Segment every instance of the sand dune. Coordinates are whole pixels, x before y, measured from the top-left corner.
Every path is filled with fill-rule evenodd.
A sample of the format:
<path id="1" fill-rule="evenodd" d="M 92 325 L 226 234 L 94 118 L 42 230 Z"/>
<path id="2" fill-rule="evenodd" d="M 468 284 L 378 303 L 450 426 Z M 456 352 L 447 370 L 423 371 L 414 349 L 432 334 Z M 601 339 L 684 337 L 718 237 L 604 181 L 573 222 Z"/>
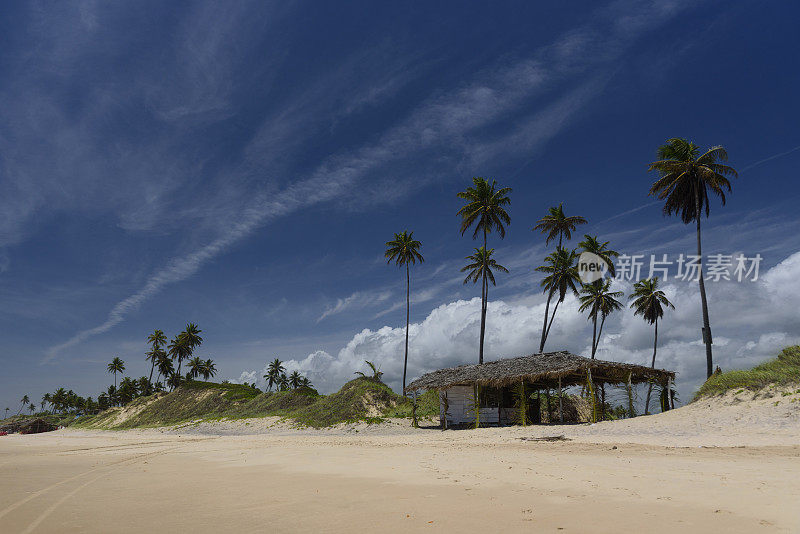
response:
<path id="1" fill-rule="evenodd" d="M 709 405 L 701 403 L 660 415 L 594 425 L 548 426 L 450 431 L 410 428 L 406 420 L 375 426 L 360 425 L 313 431 L 298 429 L 274 419 L 191 425 L 181 428 L 112 432 L 64 430 L 48 434 L 0 437 L 0 531 L 5 532 L 295 532 L 303 530 L 325 532 L 508 531 L 549 532 L 800 532 L 800 403 L 796 394 L 778 394 L 754 400 L 733 395 Z M 542 442 L 533 438 L 561 434 L 572 441 Z"/>

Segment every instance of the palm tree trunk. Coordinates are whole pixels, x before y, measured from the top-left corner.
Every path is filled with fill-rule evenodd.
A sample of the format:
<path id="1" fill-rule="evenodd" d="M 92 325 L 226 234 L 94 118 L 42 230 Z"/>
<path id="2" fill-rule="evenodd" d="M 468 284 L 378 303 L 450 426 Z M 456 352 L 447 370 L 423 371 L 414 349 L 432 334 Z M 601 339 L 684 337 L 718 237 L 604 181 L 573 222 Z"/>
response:
<path id="1" fill-rule="evenodd" d="M 117 373 L 115 369 L 114 373 L 115 385 L 115 390 L 117 387 Z"/>
<path id="2" fill-rule="evenodd" d="M 695 188 L 695 208 L 697 235 L 697 254 L 699 258 L 699 287 L 700 289 L 704 331 L 703 340 L 706 347 L 707 371 L 707 378 L 711 377 L 713 373 L 713 363 L 711 341 L 711 335 L 709 315 L 707 300 L 704 283 L 702 253 L 701 248 L 701 209 L 699 196 L 699 192 Z"/>
<path id="3" fill-rule="evenodd" d="M 657 323 L 658 319 L 657 316 L 655 320 L 654 341 L 654 347 L 651 365 L 651 368 L 654 368 L 655 364 L 657 347 L 658 332 L 658 328 Z M 645 415 L 649 415 L 649 404 L 651 396 L 652 390 L 652 381 L 648 385 L 648 390 L 646 398 L 646 404 Z"/>
<path id="4" fill-rule="evenodd" d="M 486 307 L 488 299 L 488 286 L 486 272 L 487 267 L 486 262 L 487 232 L 485 224 L 484 226 L 483 232 L 484 250 L 484 260 L 482 280 L 482 294 L 481 317 L 480 343 L 479 346 L 479 364 L 483 364 L 486 314 Z"/>
<path id="5" fill-rule="evenodd" d="M 544 320 L 543 325 L 541 338 L 540 342 L 539 353 L 542 353 L 545 343 L 547 335 L 548 318 L 550 302 L 553 295 L 552 289 L 548 294 L 544 316 Z"/>
<path id="6" fill-rule="evenodd" d="M 405 337 L 405 354 L 404 358 L 403 381 L 403 396 L 406 397 L 406 390 L 405 392 L 406 382 L 407 365 L 408 355 L 409 332 L 410 316 L 410 272 L 408 262 L 406 262 L 407 274 L 407 317 Z"/>
<path id="7" fill-rule="evenodd" d="M 600 328 L 597 337 L 596 343 L 593 351 L 592 358 L 593 359 L 595 358 L 594 353 L 596 352 L 597 348 L 599 345 L 599 341 L 602 335 L 602 332 L 606 316 L 604 315 L 603 314 L 601 321 Z"/>
<path id="8" fill-rule="evenodd" d="M 548 324 L 545 337 L 545 342 L 547 337 L 549 337 L 549 333 L 553 323 L 558 308 L 562 300 L 558 300 L 554 308 L 553 312 L 550 318 L 549 324 Z"/>
<path id="9" fill-rule="evenodd" d="M 155 359 L 153 358 L 151 362 L 151 369 L 149 378 L 148 382 L 150 386 L 151 390 L 153 388 L 153 384 L 152 380 L 155 364 Z"/>
<path id="10" fill-rule="evenodd" d="M 596 312 L 593 316 L 593 335 L 592 344 L 591 359 L 594 359 L 597 345 L 596 343 L 597 335 L 597 316 Z"/>

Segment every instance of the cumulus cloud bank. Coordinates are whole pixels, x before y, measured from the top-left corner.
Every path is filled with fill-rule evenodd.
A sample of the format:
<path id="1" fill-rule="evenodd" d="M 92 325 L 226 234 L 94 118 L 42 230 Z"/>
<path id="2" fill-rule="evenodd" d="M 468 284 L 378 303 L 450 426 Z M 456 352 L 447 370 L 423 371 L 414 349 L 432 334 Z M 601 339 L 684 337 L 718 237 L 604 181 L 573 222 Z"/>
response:
<path id="1" fill-rule="evenodd" d="M 796 313 L 796 303 L 800 297 L 800 251 L 767 271 L 755 282 L 707 282 L 710 302 L 715 363 L 725 369 L 750 366 L 772 356 L 785 345 L 800 343 L 800 321 Z M 432 310 L 424 320 L 410 326 L 409 379 L 438 368 L 477 362 L 477 340 L 480 318 L 480 298 L 448 302 Z M 405 325 L 361 330 L 335 355 L 319 350 L 301 359 L 284 362 L 288 372 L 296 370 L 307 375 L 322 392 L 335 391 L 358 370 L 366 371 L 365 359 L 375 362 L 385 374 L 384 379 L 399 392 L 402 373 Z M 681 396 L 686 401 L 705 378 L 705 353 L 700 337 L 700 302 L 696 283 L 673 281 L 662 286 L 677 310 L 668 311 L 660 324 L 657 366 L 678 371 L 677 387 Z M 511 301 L 498 300 L 489 303 L 486 336 L 486 360 L 530 354 L 537 350 L 544 309 L 544 296 L 532 293 Z M 611 316 L 606 322 L 597 358 L 649 365 L 652 356 L 653 328 L 627 308 Z M 545 350 L 566 350 L 589 356 L 592 326 L 579 311 L 577 300 L 569 296 L 560 307 Z M 238 381 L 263 382 L 263 372 L 243 371 Z M 630 294 L 632 283 L 615 281 L 615 289 Z"/>

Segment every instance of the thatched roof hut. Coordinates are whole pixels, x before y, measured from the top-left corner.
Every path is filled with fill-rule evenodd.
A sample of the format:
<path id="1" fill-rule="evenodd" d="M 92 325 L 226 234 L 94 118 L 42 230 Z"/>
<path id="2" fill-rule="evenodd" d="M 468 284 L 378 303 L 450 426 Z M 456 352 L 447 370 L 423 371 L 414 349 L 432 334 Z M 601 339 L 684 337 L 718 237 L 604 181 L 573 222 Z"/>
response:
<path id="1" fill-rule="evenodd" d="M 548 421 L 552 422 L 550 389 L 558 392 L 558 420 L 565 422 L 563 388 L 578 385 L 585 385 L 592 402 L 592 420 L 596 420 L 596 400 L 600 401 L 601 411 L 605 409 L 605 395 L 604 384 L 624 385 L 628 392 L 630 413 L 634 412 L 631 391 L 632 384 L 653 382 L 666 387 L 676 377 L 674 372 L 638 365 L 585 358 L 565 351 L 560 351 L 499 360 L 478 365 L 465 365 L 433 371 L 414 380 L 405 389 L 407 393 L 422 390 L 438 390 L 440 399 L 440 417 L 443 427 L 466 424 L 507 424 L 519 421 L 540 422 L 542 395 L 543 390 Z M 601 391 L 598 400 L 595 392 L 598 385 Z"/>
<path id="2" fill-rule="evenodd" d="M 633 384 L 652 381 L 664 384 L 675 377 L 675 372 L 638 365 L 585 358 L 565 351 L 559 351 L 499 360 L 478 365 L 465 365 L 437 370 L 426 374 L 413 381 L 406 387 L 406 391 L 412 391 L 436 389 L 441 390 L 457 385 L 474 385 L 500 387 L 517 384 L 521 381 L 543 387 L 552 387 L 560 381 L 562 388 L 585 383 L 590 370 L 593 383 L 625 384 L 629 381 Z"/>

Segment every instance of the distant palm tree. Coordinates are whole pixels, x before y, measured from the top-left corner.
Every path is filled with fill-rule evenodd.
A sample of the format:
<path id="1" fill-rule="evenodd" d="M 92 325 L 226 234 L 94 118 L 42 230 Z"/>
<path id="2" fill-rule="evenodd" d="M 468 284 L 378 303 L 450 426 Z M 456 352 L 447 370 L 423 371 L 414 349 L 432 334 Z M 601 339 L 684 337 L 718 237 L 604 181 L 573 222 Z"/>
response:
<path id="1" fill-rule="evenodd" d="M 27 394 L 25 395 L 24 395 L 20 402 L 20 407 L 17 415 L 19 415 L 24 408 L 26 408 L 30 401 L 30 400 Z"/>
<path id="2" fill-rule="evenodd" d="M 540 283 L 547 296 L 539 353 L 542 353 L 559 305 L 563 302 L 568 292 L 578 297 L 580 280 L 576 263 L 578 256 L 575 250 L 568 250 L 559 247 L 545 258 L 545 264 L 534 269 L 547 275 Z M 550 317 L 549 314 L 551 300 L 558 293 L 558 299 Z"/>
<path id="3" fill-rule="evenodd" d="M 630 307 L 635 310 L 635 315 L 640 315 L 645 321 L 654 326 L 654 337 L 653 354 L 651 364 L 651 368 L 655 367 L 658 337 L 658 320 L 663 317 L 664 307 L 674 309 L 674 305 L 670 302 L 663 291 L 658 289 L 658 277 L 646 279 L 640 281 L 635 284 L 633 293 L 629 296 L 629 300 L 633 300 Z M 649 404 L 652 391 L 652 382 L 648 387 L 645 414 L 649 414 Z"/>
<path id="4" fill-rule="evenodd" d="M 307 376 L 302 376 L 300 382 L 300 387 L 312 388 L 312 384 Z"/>
<path id="5" fill-rule="evenodd" d="M 174 374 L 174 366 L 171 358 L 162 349 L 157 359 L 157 365 L 159 376 L 163 376 L 166 381 Z"/>
<path id="6" fill-rule="evenodd" d="M 207 381 L 218 373 L 214 362 L 212 359 L 208 359 L 203 362 L 201 373 L 205 381 Z"/>
<path id="7" fill-rule="evenodd" d="M 513 190 L 507 187 L 498 189 L 496 181 L 489 182 L 483 177 L 472 177 L 473 187 L 469 187 L 456 195 L 467 202 L 458 212 L 462 220 L 460 229 L 462 236 L 474 223 L 473 239 L 476 239 L 480 232 L 483 236 L 483 251 L 488 249 L 487 238 L 488 234 L 496 230 L 502 240 L 505 236 L 505 225 L 510 225 L 510 217 L 505 209 L 511 203 L 508 194 Z M 480 343 L 479 348 L 479 364 L 483 364 L 485 330 L 485 323 L 488 300 L 488 280 L 483 274 L 482 283 Z"/>
<path id="8" fill-rule="evenodd" d="M 278 388 L 280 391 L 284 391 L 288 390 L 290 385 L 289 382 L 287 375 L 285 373 L 281 373 L 277 381 Z"/>
<path id="9" fill-rule="evenodd" d="M 29 408 L 31 415 L 35 412 L 36 407 L 35 404 L 31 403 L 29 407 Z"/>
<path id="10" fill-rule="evenodd" d="M 533 231 L 538 230 L 547 235 L 546 244 L 557 237 L 559 238 L 557 249 L 563 249 L 562 244 L 565 236 L 567 240 L 571 240 L 571 233 L 576 230 L 576 226 L 587 223 L 586 219 L 580 216 L 565 216 L 563 209 L 563 203 L 558 206 L 549 208 L 548 214 L 541 218 L 533 229 Z"/>
<path id="11" fill-rule="evenodd" d="M 602 335 L 602 331 L 605 320 L 609 314 L 622 308 L 622 304 L 615 299 L 624 295 L 622 291 L 614 292 L 610 291 L 611 279 L 605 279 L 582 285 L 580 299 L 581 304 L 579 308 L 581 312 L 589 311 L 589 319 L 593 321 L 593 334 L 591 354 L 591 359 L 595 358 L 596 351 Z M 597 330 L 597 323 L 598 313 L 601 317 L 600 331 Z"/>
<path id="12" fill-rule="evenodd" d="M 701 154 L 698 146 L 685 139 L 673 138 L 658 149 L 659 160 L 650 164 L 649 171 L 656 171 L 661 176 L 651 187 L 649 193 L 665 201 L 663 211 L 664 215 L 679 215 L 685 224 L 696 222 L 697 254 L 699 258 L 699 272 L 698 281 L 700 290 L 703 321 L 703 340 L 706 346 L 707 378 L 711 377 L 713 372 L 712 343 L 709 314 L 702 267 L 701 220 L 703 209 L 707 218 L 710 212 L 710 193 L 717 195 L 725 205 L 725 190 L 731 192 L 731 186 L 728 176 L 737 177 L 736 169 L 718 162 L 729 159 L 726 150 L 720 146 L 713 147 Z"/>
<path id="13" fill-rule="evenodd" d="M 298 389 L 301 385 L 303 376 L 296 370 L 290 374 L 288 378 L 290 387 L 293 389 Z"/>
<path id="14" fill-rule="evenodd" d="M 42 410 L 44 410 L 46 405 L 52 401 L 51 393 L 47 393 L 43 395 L 41 404 L 42 406 Z"/>
<path id="15" fill-rule="evenodd" d="M 269 364 L 267 374 L 263 376 L 267 381 L 268 388 L 271 392 L 272 387 L 279 384 L 280 377 L 284 372 L 285 369 L 280 360 L 277 357 L 274 361 Z"/>
<path id="16" fill-rule="evenodd" d="M 8 415 L 7 415 L 10 409 L 11 408 L 7 407 L 5 409 L 5 418 L 8 418 Z"/>
<path id="17" fill-rule="evenodd" d="M 125 369 L 124 361 L 122 361 L 119 357 L 115 357 L 107 366 L 108 373 L 114 373 L 115 389 L 117 385 L 117 372 L 122 373 Z"/>
<path id="18" fill-rule="evenodd" d="M 144 396 L 150 395 L 152 392 L 152 387 L 151 383 L 148 378 L 143 376 L 136 380 L 136 385 L 139 395 Z"/>
<path id="19" fill-rule="evenodd" d="M 405 265 L 407 277 L 407 304 L 404 363 L 403 372 L 403 395 L 405 396 L 406 377 L 408 356 L 408 348 L 410 317 L 410 271 L 409 264 L 415 264 L 418 260 L 421 264 L 424 260 L 423 256 L 418 252 L 422 242 L 413 239 L 413 232 L 402 231 L 404 232 L 394 234 L 394 239 L 390 241 L 386 242 L 387 249 L 385 253 L 385 257 L 388 263 L 395 261 L 396 265 L 401 266 Z"/>
<path id="20" fill-rule="evenodd" d="M 151 350 L 146 353 L 146 357 L 151 363 L 151 369 L 149 379 L 150 384 L 152 385 L 152 380 L 154 369 L 160 355 L 161 349 L 167 342 L 167 338 L 163 331 L 157 328 L 153 333 L 148 336 L 147 341 L 151 346 Z"/>
<path id="21" fill-rule="evenodd" d="M 596 236 L 591 236 L 588 234 L 584 234 L 584 240 L 578 243 L 580 252 L 587 252 L 595 254 L 605 262 L 608 268 L 608 271 L 613 278 L 616 274 L 613 259 L 619 256 L 618 252 L 608 248 L 609 241 L 600 242 Z"/>
<path id="22" fill-rule="evenodd" d="M 183 332 L 175 337 L 170 343 L 167 350 L 168 355 L 172 358 L 172 360 L 178 362 L 177 371 L 172 373 L 177 376 L 176 382 L 180 384 L 181 376 L 180 377 L 182 361 L 191 355 L 191 348 L 184 332 Z"/>
<path id="23" fill-rule="evenodd" d="M 204 361 L 197 357 L 193 357 L 188 363 L 189 371 L 187 374 L 187 376 L 193 379 L 201 375 L 204 364 Z"/>
<path id="24" fill-rule="evenodd" d="M 495 249 L 488 249 L 488 251 L 483 247 L 475 248 L 475 253 L 465 258 L 471 262 L 462 268 L 460 272 L 468 272 L 464 282 L 466 284 L 471 281 L 476 284 L 481 279 L 483 287 L 483 301 L 488 304 L 488 281 L 496 287 L 496 283 L 493 270 L 508 273 L 508 269 L 498 263 L 491 257 Z M 481 351 L 479 354 L 479 364 L 483 364 L 483 338 L 485 329 L 486 313 L 487 309 L 485 305 L 482 306 L 481 321 Z"/>

